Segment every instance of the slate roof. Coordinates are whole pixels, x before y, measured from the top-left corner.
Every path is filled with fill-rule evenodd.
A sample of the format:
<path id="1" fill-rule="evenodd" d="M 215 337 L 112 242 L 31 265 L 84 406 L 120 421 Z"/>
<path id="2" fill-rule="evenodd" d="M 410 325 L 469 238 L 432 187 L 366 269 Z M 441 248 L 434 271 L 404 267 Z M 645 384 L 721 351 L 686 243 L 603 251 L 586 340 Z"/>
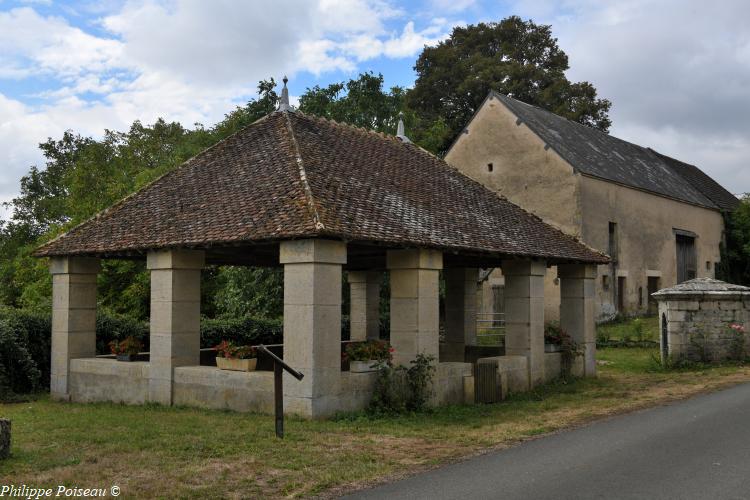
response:
<path id="1" fill-rule="evenodd" d="M 721 208 L 711 196 L 716 186 L 725 191 L 696 167 L 691 167 L 705 179 L 698 180 L 699 175 L 685 174 L 686 169 L 678 168 L 650 149 L 622 140 L 598 130 L 578 123 L 496 92 L 490 92 L 489 98 L 495 97 L 508 107 L 514 114 L 575 169 L 583 174 L 651 192 L 689 203 L 714 209 Z M 710 180 L 713 185 L 710 192 L 705 178 Z M 728 200 L 722 195 L 722 202 L 726 204 Z"/>
<path id="2" fill-rule="evenodd" d="M 399 246 L 417 246 L 461 251 L 546 258 L 552 261 L 607 262 L 606 256 L 582 244 L 467 177 L 443 161 L 416 146 L 391 137 L 295 112 L 274 112 L 206 150 L 169 173 L 100 214 L 39 248 L 36 256 L 53 256 L 79 254 L 114 255 L 167 247 L 207 247 L 309 237 L 326 237 L 362 242 L 376 242 Z"/>
<path id="3" fill-rule="evenodd" d="M 678 295 L 683 296 L 699 296 L 705 294 L 716 294 L 720 295 L 731 294 L 735 294 L 750 295 L 750 287 L 733 284 L 711 278 L 705 277 L 703 278 L 697 278 L 683 282 L 672 287 L 662 289 L 652 294 L 653 297 L 664 299 L 671 298 Z"/>
<path id="4" fill-rule="evenodd" d="M 650 150 L 654 153 L 695 188 L 708 198 L 719 208 L 724 211 L 732 211 L 738 207 L 740 200 L 697 167 L 693 165 L 685 163 L 653 150 Z"/>

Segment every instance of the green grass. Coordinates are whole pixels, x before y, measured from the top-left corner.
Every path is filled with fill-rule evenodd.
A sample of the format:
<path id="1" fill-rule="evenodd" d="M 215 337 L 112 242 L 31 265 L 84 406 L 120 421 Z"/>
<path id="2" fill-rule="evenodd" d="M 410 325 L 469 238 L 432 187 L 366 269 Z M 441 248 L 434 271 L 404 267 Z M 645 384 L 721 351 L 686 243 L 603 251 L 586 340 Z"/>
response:
<path id="1" fill-rule="evenodd" d="M 657 316 L 651 316 L 634 319 L 622 320 L 602 324 L 597 326 L 597 339 L 604 337 L 614 341 L 637 341 L 637 323 L 640 323 L 642 327 L 642 340 L 659 341 L 659 322 Z"/>
<path id="2" fill-rule="evenodd" d="M 46 396 L 29 402 L 0 405 L 0 415 L 13 420 L 13 457 L 0 463 L 0 484 L 12 483 L 54 487 L 57 483 L 85 487 L 107 487 L 115 483 L 122 488 L 123 497 L 286 497 L 338 492 L 355 485 L 432 466 L 488 448 L 507 446 L 522 440 L 600 417 L 690 395 L 741 381 L 750 380 L 750 369 L 732 366 L 673 372 L 658 371 L 650 361 L 653 349 L 602 349 L 598 355 L 601 363 L 599 378 L 551 383 L 494 405 L 451 406 L 420 414 L 375 418 L 362 413 L 346 414 L 324 422 L 287 418 L 285 440 L 275 439 L 272 416 L 157 406 L 134 407 L 110 404 L 77 404 L 52 402 Z"/>

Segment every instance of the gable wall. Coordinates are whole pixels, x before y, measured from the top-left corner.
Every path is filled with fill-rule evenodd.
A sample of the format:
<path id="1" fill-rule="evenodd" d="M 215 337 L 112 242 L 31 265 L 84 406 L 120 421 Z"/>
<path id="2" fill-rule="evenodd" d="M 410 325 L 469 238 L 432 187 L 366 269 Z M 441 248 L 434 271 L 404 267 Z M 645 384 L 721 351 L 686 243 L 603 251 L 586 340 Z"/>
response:
<path id="1" fill-rule="evenodd" d="M 563 231 L 577 236 L 581 235 L 581 222 L 579 176 L 574 174 L 572 167 L 553 150 L 545 147 L 544 142 L 524 124 L 517 124 L 517 117 L 495 97 L 487 100 L 467 127 L 468 133 L 462 133 L 446 156 L 446 161 L 470 177 Z M 545 300 L 545 317 L 556 320 L 559 315 L 559 287 L 555 285 L 556 267 L 547 270 Z M 503 283 L 502 273 L 497 269 L 484 284 L 482 293 L 486 297 L 492 297 L 492 287 Z M 485 300 L 483 309 L 487 312 L 491 300 Z M 493 163 L 493 172 L 488 171 L 487 163 Z"/>

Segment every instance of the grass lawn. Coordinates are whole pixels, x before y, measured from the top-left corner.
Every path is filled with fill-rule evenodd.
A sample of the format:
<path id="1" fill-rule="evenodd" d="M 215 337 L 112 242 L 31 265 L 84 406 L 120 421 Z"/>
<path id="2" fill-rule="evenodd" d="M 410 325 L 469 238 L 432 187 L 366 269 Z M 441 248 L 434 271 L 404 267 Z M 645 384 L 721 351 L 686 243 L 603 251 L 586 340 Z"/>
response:
<path id="1" fill-rule="evenodd" d="M 530 394 L 516 396 L 500 404 L 443 408 L 432 413 L 390 418 L 369 418 L 363 414 L 347 415 L 328 421 L 287 420 L 287 436 L 282 442 L 274 437 L 272 416 L 154 406 L 132 407 L 109 404 L 67 404 L 54 402 L 45 397 L 26 403 L 0 405 L 0 415 L 13 420 L 13 456 L 0 464 L 0 485 L 9 483 L 36 486 L 121 487 L 123 498 L 164 496 L 175 497 L 278 497 L 337 494 L 356 486 L 420 470 L 485 450 L 509 446 L 522 440 L 609 415 L 685 397 L 750 379 L 750 367 L 726 366 L 700 370 L 667 372 L 655 371 L 651 359 L 654 349 L 600 349 L 599 378 L 547 385 Z"/>
<path id="2" fill-rule="evenodd" d="M 604 336 L 614 341 L 628 341 L 647 340 L 659 342 L 659 320 L 658 316 L 651 316 L 649 317 L 642 317 L 637 320 L 619 321 L 603 324 L 597 326 L 597 334 L 600 338 Z M 638 323 L 642 331 L 642 338 L 638 339 Z"/>

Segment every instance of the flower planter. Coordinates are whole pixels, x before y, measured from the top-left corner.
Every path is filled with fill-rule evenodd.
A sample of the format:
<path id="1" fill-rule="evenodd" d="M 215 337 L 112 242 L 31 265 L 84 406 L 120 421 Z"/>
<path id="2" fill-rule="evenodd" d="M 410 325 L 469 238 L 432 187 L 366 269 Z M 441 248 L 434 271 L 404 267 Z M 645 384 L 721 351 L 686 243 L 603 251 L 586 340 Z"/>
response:
<path id="1" fill-rule="evenodd" d="M 136 361 L 137 354 L 117 354 L 116 357 L 117 361 L 130 362 Z"/>
<path id="2" fill-rule="evenodd" d="M 545 351 L 546 353 L 550 353 L 561 352 L 561 346 L 560 346 L 556 344 L 545 344 Z"/>
<path id="3" fill-rule="evenodd" d="M 221 357 L 216 357 L 216 363 L 218 368 L 223 370 L 240 371 L 248 372 L 256 370 L 257 362 L 257 358 L 245 359 L 232 359 Z"/>
<path id="4" fill-rule="evenodd" d="M 369 360 L 365 361 L 349 361 L 350 372 L 355 373 L 361 373 L 377 371 L 384 362 L 379 360 Z"/>

